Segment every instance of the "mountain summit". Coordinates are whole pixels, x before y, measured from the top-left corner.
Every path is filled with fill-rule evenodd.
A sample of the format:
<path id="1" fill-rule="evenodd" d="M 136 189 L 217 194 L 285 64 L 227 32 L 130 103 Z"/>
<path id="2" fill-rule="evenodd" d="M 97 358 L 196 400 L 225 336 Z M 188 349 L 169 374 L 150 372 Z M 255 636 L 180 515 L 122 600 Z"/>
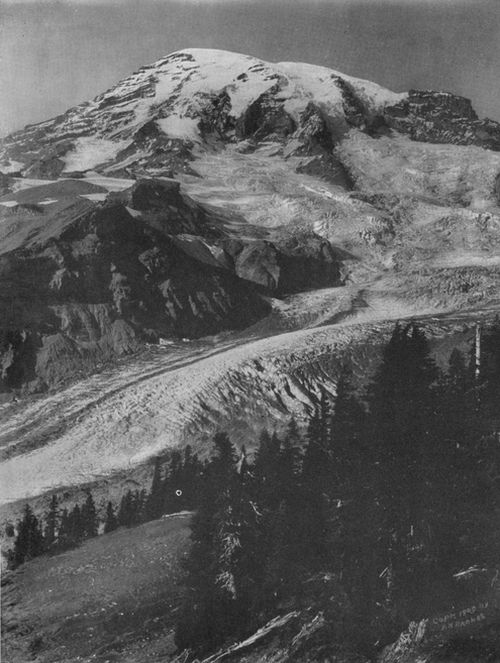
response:
<path id="1" fill-rule="evenodd" d="M 165 172 L 163 154 L 178 148 L 169 158 L 172 168 L 187 167 L 191 149 L 214 140 L 240 140 L 255 135 L 262 139 L 272 134 L 285 138 L 299 137 L 315 112 L 318 123 L 327 123 L 338 132 L 346 129 L 349 119 L 363 122 L 363 115 L 376 116 L 387 106 L 401 102 L 408 95 L 397 95 L 374 84 L 345 76 L 323 67 L 291 63 L 270 64 L 249 56 L 215 50 L 189 49 L 174 53 L 138 71 L 90 102 L 82 104 L 51 120 L 29 127 L 5 139 L 4 159 L 11 159 L 16 167 L 31 176 L 52 177 L 66 172 L 98 169 L 104 172 L 145 167 Z"/>
<path id="2" fill-rule="evenodd" d="M 286 153 L 325 155 L 352 126 L 375 134 L 393 128 L 418 140 L 478 145 L 500 150 L 500 126 L 492 121 L 479 121 L 468 101 L 450 94 L 422 92 L 395 93 L 368 81 L 354 78 L 324 67 L 300 63 L 268 63 L 253 57 L 219 50 L 188 49 L 174 53 L 142 68 L 90 102 L 84 103 L 51 120 L 30 126 L 7 137 L 0 152 L 0 171 L 20 171 L 27 177 L 49 178 L 95 170 L 105 174 L 142 173 L 165 175 L 189 171 L 193 154 L 218 142 L 277 139 L 286 144 Z"/>

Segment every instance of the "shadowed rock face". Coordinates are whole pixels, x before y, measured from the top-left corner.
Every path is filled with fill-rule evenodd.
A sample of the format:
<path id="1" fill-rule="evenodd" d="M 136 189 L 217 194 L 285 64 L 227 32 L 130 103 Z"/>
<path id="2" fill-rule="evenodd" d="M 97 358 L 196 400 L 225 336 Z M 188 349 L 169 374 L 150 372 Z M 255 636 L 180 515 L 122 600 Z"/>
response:
<path id="1" fill-rule="evenodd" d="M 230 239 L 224 219 L 183 194 L 178 181 L 142 179 L 123 191 L 109 194 L 84 180 L 67 180 L 21 191 L 1 206 L 3 249 L 0 258 L 1 371 L 0 390 L 19 389 L 39 390 L 56 385 L 111 358 L 137 351 L 145 341 L 154 341 L 161 337 L 198 337 L 252 325 L 271 310 L 261 295 L 291 293 L 306 288 L 340 284 L 339 260 L 329 242 L 311 233 L 295 238 L 256 240 L 252 238 Z M 95 195 L 101 202 L 85 199 Z"/>
<path id="2" fill-rule="evenodd" d="M 223 243 L 224 250 L 232 258 L 235 272 L 240 278 L 253 282 L 278 295 L 289 294 L 312 288 L 340 285 L 340 260 L 329 242 L 313 234 L 309 234 L 296 238 L 291 237 L 285 240 L 265 241 L 261 240 L 245 242 L 240 240 L 229 240 Z"/>
<path id="3" fill-rule="evenodd" d="M 296 124 L 293 118 L 286 112 L 282 101 L 275 98 L 279 90 L 279 86 L 275 85 L 269 91 L 262 95 L 248 107 L 241 117 L 236 121 L 236 137 L 240 140 L 251 138 L 257 141 L 266 139 L 271 137 L 283 140 L 292 134 L 296 128 Z"/>
<path id="4" fill-rule="evenodd" d="M 147 219 L 148 223 L 162 233 L 174 235 L 185 233 L 213 239 L 221 237 L 225 235 L 218 219 L 212 219 L 208 212 L 190 198 L 182 194 L 179 182 L 175 180 L 157 179 L 142 179 L 125 191 L 110 194 L 109 199 L 141 213 L 142 218 Z"/>
<path id="5" fill-rule="evenodd" d="M 34 218 L 42 234 L 32 236 L 32 241 L 2 255 L 0 259 L 0 313 L 2 321 L 0 340 L 1 374 L 0 389 L 28 387 L 36 390 L 56 384 L 79 369 L 89 369 L 111 357 L 137 350 L 144 340 L 153 340 L 161 336 L 183 336 L 194 337 L 247 326 L 266 314 L 268 307 L 254 287 L 215 262 L 209 265 L 188 254 L 173 239 L 172 233 L 185 229 L 183 223 L 202 231 L 208 218 L 196 204 L 180 196 L 178 183 L 139 182 L 123 198 L 136 208 L 144 210 L 145 216 L 125 205 L 116 197 L 103 204 L 78 204 L 52 215 L 40 208 Z M 24 207 L 17 213 L 21 224 L 29 212 Z M 12 207 L 4 212 L 12 221 Z"/>
<path id="6" fill-rule="evenodd" d="M 480 120 L 474 110 L 470 100 L 449 93 L 411 90 L 408 97 L 395 106 L 386 108 L 383 116 L 387 126 L 409 136 L 414 140 L 426 142 L 443 143 L 450 143 L 462 145 L 475 145 L 494 150 L 500 150 L 500 123 L 488 119 Z"/>

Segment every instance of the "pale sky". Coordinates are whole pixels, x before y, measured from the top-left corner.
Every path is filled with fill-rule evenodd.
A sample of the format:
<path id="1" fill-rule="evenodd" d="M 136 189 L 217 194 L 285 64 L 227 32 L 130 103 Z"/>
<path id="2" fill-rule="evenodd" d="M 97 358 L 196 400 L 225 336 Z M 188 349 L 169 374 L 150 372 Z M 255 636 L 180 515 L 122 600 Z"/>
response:
<path id="1" fill-rule="evenodd" d="M 29 122 L 42 121 L 98 94 L 134 70 L 171 52 L 186 47 L 213 47 L 243 52 L 272 61 L 299 60 L 325 65 L 352 75 L 367 78 L 398 91 L 412 87 L 448 90 L 471 98 L 478 113 L 500 121 L 500 0 L 57 0 L 0 0 L 0 136 Z"/>

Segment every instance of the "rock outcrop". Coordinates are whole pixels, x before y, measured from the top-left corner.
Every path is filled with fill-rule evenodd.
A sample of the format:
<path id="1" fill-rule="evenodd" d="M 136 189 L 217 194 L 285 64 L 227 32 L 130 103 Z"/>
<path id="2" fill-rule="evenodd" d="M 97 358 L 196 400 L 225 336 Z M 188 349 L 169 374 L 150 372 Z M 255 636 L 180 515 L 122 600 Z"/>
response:
<path id="1" fill-rule="evenodd" d="M 4 229 L 12 250 L 4 250 L 0 258 L 0 291 L 1 327 L 0 352 L 2 370 L 0 390 L 27 388 L 35 390 L 51 387 L 83 370 L 89 370 L 111 358 L 137 350 L 144 341 L 173 336 L 196 337 L 250 325 L 268 312 L 268 306 L 253 286 L 216 262 L 209 264 L 196 258 L 175 241 L 175 235 L 188 229 L 208 236 L 222 234 L 202 208 L 180 193 L 178 183 L 140 181 L 120 197 L 111 195 L 105 202 L 94 202 L 75 197 L 67 199 L 63 207 L 56 201 L 48 206 L 18 205 L 0 208 L 4 217 Z"/>
<path id="2" fill-rule="evenodd" d="M 278 295 L 294 293 L 310 288 L 333 286 L 341 284 L 340 259 L 329 242 L 318 236 L 311 233 L 297 236 L 289 236 L 282 239 L 248 241 L 232 239 L 223 242 L 222 246 L 233 262 L 235 272 L 240 278 L 259 284 L 269 291 Z"/>
<path id="3" fill-rule="evenodd" d="M 407 98 L 395 105 L 385 108 L 383 115 L 384 120 L 387 126 L 409 136 L 414 140 L 419 141 L 437 143 L 448 143 L 462 145 L 475 145 L 496 151 L 500 150 L 500 123 L 488 119 L 480 120 L 473 108 L 470 100 L 450 93 L 441 92 L 410 90 Z"/>

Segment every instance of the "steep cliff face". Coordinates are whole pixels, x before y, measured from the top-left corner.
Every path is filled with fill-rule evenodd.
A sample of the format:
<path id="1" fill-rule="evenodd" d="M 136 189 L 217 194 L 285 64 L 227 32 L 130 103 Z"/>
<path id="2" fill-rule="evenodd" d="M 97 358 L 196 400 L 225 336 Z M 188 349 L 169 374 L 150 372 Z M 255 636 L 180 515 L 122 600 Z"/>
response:
<path id="1" fill-rule="evenodd" d="M 223 243 L 224 250 L 232 259 L 236 274 L 241 278 L 263 286 L 266 290 L 279 296 L 302 291 L 306 289 L 339 285 L 342 281 L 340 266 L 341 258 L 329 242 L 314 233 L 305 233 L 298 236 L 292 236 L 270 240 L 247 241 L 239 239 L 230 239 Z"/>
<path id="2" fill-rule="evenodd" d="M 384 109 L 383 118 L 387 126 L 409 136 L 414 140 L 435 143 L 448 143 L 462 145 L 475 145 L 496 151 L 500 150 L 500 123 L 488 119 L 480 120 L 473 108 L 470 100 L 449 93 L 441 92 L 410 90 L 407 98 L 394 105 Z"/>
<path id="3" fill-rule="evenodd" d="M 86 372 L 111 358 L 137 351 L 146 341 L 180 337 L 196 338 L 227 330 L 248 327 L 271 311 L 263 295 L 292 293 L 309 287 L 338 285 L 341 281 L 340 259 L 328 241 L 310 233 L 293 238 L 287 236 L 264 239 L 231 236 L 226 218 L 200 205 L 183 193 L 177 180 L 139 180 L 123 191 L 107 193 L 105 189 L 81 180 L 61 180 L 59 184 L 43 185 L 4 196 L 1 202 L 3 249 L 0 255 L 2 338 L 0 349 L 3 365 L 1 390 L 18 389 L 38 390 L 53 386 L 81 371 Z"/>
<path id="4" fill-rule="evenodd" d="M 54 385 L 73 374 L 75 370 L 92 368 L 113 356 L 136 351 L 145 340 L 156 340 L 161 336 L 201 336 L 222 330 L 247 326 L 266 313 L 268 306 L 253 287 L 216 263 L 209 265 L 188 254 L 173 238 L 176 233 L 189 230 L 208 235 L 221 234 L 200 207 L 180 195 L 178 183 L 139 182 L 121 197 L 112 195 L 108 201 L 98 202 L 72 198 L 28 210 L 21 203 L 4 209 L 5 248 L 0 258 L 2 338 L 2 389 L 38 389 Z M 22 238 L 16 231 L 20 225 Z"/>

